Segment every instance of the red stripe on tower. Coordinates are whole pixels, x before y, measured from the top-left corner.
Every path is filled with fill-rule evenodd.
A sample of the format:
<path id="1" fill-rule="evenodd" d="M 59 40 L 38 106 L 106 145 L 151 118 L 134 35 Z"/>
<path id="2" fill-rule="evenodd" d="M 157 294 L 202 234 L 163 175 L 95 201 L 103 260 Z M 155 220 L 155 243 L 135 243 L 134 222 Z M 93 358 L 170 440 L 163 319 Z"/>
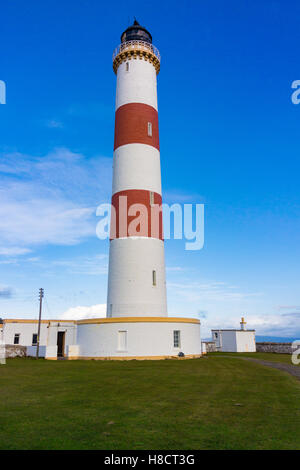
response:
<path id="1" fill-rule="evenodd" d="M 153 107 L 142 103 L 129 103 L 117 108 L 115 115 L 115 131 L 114 150 L 123 145 L 135 143 L 140 143 L 150 145 L 158 149 L 159 151 L 158 113 Z"/>
<path id="2" fill-rule="evenodd" d="M 160 194 L 144 190 L 127 190 L 116 193 L 112 196 L 112 205 L 115 212 L 111 219 L 111 234 L 110 239 L 129 237 L 147 237 L 156 238 L 163 240 L 162 204 L 162 198 Z"/>

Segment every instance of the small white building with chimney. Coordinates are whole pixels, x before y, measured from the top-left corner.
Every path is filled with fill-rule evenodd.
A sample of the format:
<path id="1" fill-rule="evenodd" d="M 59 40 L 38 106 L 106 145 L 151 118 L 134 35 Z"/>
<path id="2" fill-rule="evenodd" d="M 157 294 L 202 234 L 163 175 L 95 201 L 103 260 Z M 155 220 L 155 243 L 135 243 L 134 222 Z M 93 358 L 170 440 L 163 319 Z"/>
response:
<path id="1" fill-rule="evenodd" d="M 212 329 L 212 340 L 216 346 L 216 351 L 227 352 L 256 352 L 255 330 L 246 330 L 246 323 L 243 316 L 240 323 L 240 329 Z"/>

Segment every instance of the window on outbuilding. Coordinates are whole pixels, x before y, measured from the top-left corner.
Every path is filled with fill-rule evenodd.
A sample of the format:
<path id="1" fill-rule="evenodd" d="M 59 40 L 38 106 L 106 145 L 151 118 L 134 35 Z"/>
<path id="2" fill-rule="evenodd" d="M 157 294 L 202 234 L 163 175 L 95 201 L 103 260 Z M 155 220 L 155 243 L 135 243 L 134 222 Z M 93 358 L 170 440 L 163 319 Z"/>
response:
<path id="1" fill-rule="evenodd" d="M 32 339 L 32 343 L 33 347 L 35 345 L 37 345 L 37 341 L 38 335 L 37 334 L 33 334 Z"/>
<path id="2" fill-rule="evenodd" d="M 127 349 L 127 332 L 126 330 L 124 331 L 118 331 L 118 350 L 121 351 L 126 351 Z"/>
<path id="3" fill-rule="evenodd" d="M 20 336 L 20 334 L 15 334 L 14 339 L 14 343 L 15 345 L 19 344 Z"/>
<path id="4" fill-rule="evenodd" d="M 173 344 L 174 348 L 180 348 L 180 330 L 174 330 L 173 333 Z"/>

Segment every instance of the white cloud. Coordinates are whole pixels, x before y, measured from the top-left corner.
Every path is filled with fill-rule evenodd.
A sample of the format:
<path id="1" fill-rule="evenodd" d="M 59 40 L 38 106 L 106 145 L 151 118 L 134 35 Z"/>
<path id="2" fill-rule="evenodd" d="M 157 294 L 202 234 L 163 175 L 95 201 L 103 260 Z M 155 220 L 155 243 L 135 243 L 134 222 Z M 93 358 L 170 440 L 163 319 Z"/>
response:
<path id="1" fill-rule="evenodd" d="M 61 315 L 60 314 L 60 319 L 71 319 L 76 320 L 94 318 L 105 318 L 106 316 L 106 304 L 96 304 L 98 305 L 86 306 L 79 306 L 70 308 Z"/>
<path id="2" fill-rule="evenodd" d="M 256 335 L 265 336 L 290 337 L 300 337 L 300 314 L 294 314 L 296 313 L 288 315 L 270 314 L 246 314 L 245 319 L 247 322 L 247 329 L 256 329 Z M 239 328 L 240 318 L 232 315 L 226 317 L 219 315 L 210 315 L 209 318 L 202 321 L 204 337 L 210 336 L 210 330 L 215 328 L 218 329 L 235 328 Z"/>
<path id="3" fill-rule="evenodd" d="M 87 237 L 96 236 L 96 226 L 95 211 L 97 206 L 100 202 L 109 200 L 110 186 L 111 159 L 101 157 L 88 159 L 82 155 L 63 148 L 59 148 L 42 157 L 34 157 L 16 153 L 0 155 L 0 170 L 1 174 L 0 191 L 0 254 L 19 255 L 30 252 L 33 246 L 39 244 L 49 244 L 70 245 L 78 243 Z"/>
<path id="4" fill-rule="evenodd" d="M 300 306 L 298 305 L 280 305 L 276 308 L 279 310 L 300 310 Z"/>
<path id="5" fill-rule="evenodd" d="M 182 297 L 187 301 L 199 301 L 203 302 L 207 301 L 222 302 L 239 300 L 251 297 L 257 297 L 262 295 L 262 293 L 241 292 L 237 291 L 238 287 L 221 281 L 207 281 L 203 282 L 199 281 L 191 281 L 187 280 L 183 282 L 168 282 L 168 287 Z"/>
<path id="6" fill-rule="evenodd" d="M 7 256 L 16 256 L 26 254 L 30 252 L 31 252 L 31 250 L 27 248 L 15 247 L 14 246 L 8 247 L 1 247 L 0 245 L 0 255 Z M 1 208 L 0 211 L 1 213 Z"/>
<path id="7" fill-rule="evenodd" d="M 62 129 L 64 127 L 62 122 L 54 119 L 53 119 L 46 121 L 46 126 L 50 128 L 57 128 Z"/>
<path id="8" fill-rule="evenodd" d="M 179 271 L 181 272 L 186 270 L 187 269 L 179 266 L 166 266 L 166 271 L 171 272 L 179 272 Z"/>
<path id="9" fill-rule="evenodd" d="M 168 289 L 170 292 L 169 299 L 172 299 L 172 314 L 178 315 L 182 316 L 183 312 L 190 312 L 184 316 L 198 316 L 201 320 L 201 333 L 204 338 L 210 337 L 210 330 L 214 328 L 220 329 L 233 328 L 239 328 L 239 324 L 241 316 L 245 317 L 248 329 L 255 329 L 257 335 L 264 336 L 293 337 L 300 337 L 300 311 L 296 305 L 291 305 L 273 306 L 266 301 L 265 295 L 261 292 L 246 292 L 238 286 L 221 281 L 208 281 L 204 280 L 196 281 L 185 278 L 178 281 L 168 283 Z"/>
<path id="10" fill-rule="evenodd" d="M 12 243 L 28 246 L 35 244 L 49 243 L 63 245 L 69 245 L 78 243 L 81 239 L 92 235 L 96 232 L 91 220 L 91 217 L 94 212 L 94 208 L 80 208 L 67 201 L 63 200 L 36 199 L 19 201 L 13 200 L 8 195 L 1 195 L 1 188 L 0 195 L 2 202 L 0 209 L 0 234 L 2 244 L 7 243 L 5 249 L 7 253 L 14 250 L 7 244 Z M 26 248 L 18 247 L 19 254 L 30 251 Z"/>
<path id="11" fill-rule="evenodd" d="M 75 274 L 94 275 L 107 274 L 108 270 L 108 254 L 96 254 L 91 257 L 80 257 L 70 260 L 56 260 L 52 262 L 52 266 L 57 266 L 61 268 L 66 268 L 69 273 Z"/>
<path id="12" fill-rule="evenodd" d="M 12 297 L 13 291 L 11 287 L 5 286 L 0 286 L 0 298 L 8 298 Z"/>

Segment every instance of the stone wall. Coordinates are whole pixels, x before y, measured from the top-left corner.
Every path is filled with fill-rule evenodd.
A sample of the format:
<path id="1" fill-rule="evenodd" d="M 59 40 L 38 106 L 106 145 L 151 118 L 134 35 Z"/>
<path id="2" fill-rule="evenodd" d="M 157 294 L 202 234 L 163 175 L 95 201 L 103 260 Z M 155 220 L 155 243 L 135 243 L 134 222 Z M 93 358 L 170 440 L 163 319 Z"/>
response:
<path id="1" fill-rule="evenodd" d="M 7 345 L 6 343 L 5 348 L 5 357 L 7 358 L 22 357 L 26 357 L 26 350 L 27 350 L 26 346 L 16 345 Z"/>
<path id="2" fill-rule="evenodd" d="M 206 350 L 207 353 L 212 352 L 213 352 L 217 351 L 216 347 L 216 343 L 213 341 L 202 341 L 202 344 L 205 344 Z"/>
<path id="3" fill-rule="evenodd" d="M 293 350 L 292 349 L 292 343 L 286 343 L 266 342 L 257 342 L 256 345 L 256 351 L 259 352 L 282 353 L 280 354 L 292 354 Z"/>

